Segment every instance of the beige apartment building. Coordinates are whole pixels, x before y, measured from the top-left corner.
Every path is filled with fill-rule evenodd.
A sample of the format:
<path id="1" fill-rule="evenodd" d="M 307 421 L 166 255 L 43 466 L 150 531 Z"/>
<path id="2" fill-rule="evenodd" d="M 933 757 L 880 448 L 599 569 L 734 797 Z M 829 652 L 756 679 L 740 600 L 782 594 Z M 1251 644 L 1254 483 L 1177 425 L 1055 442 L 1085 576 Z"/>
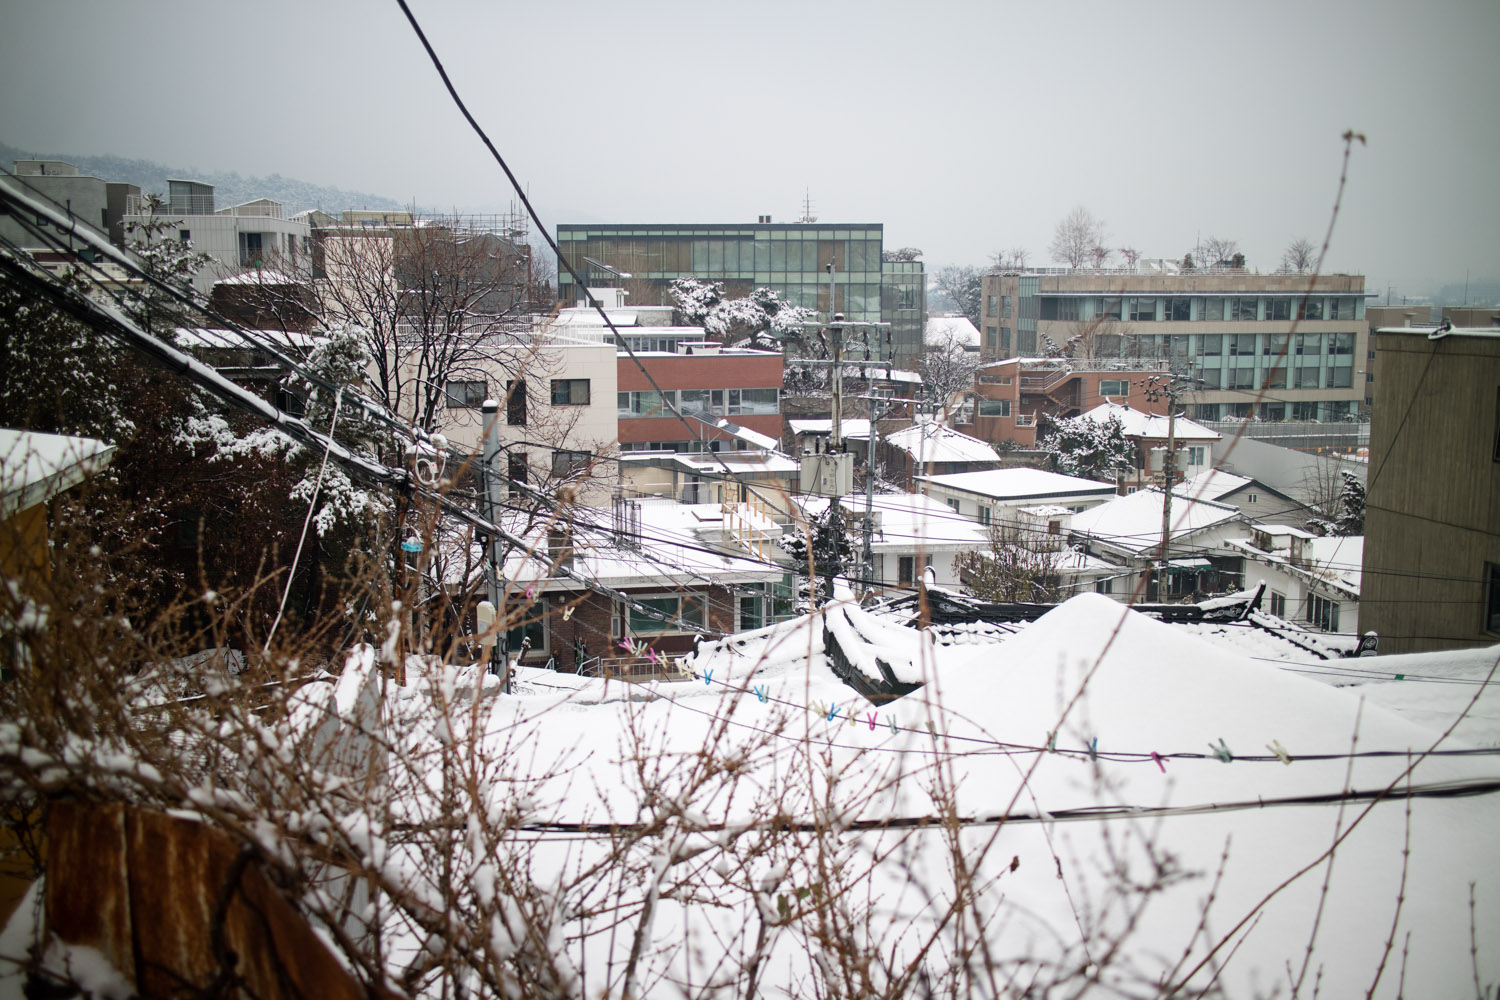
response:
<path id="1" fill-rule="evenodd" d="M 984 276 L 981 356 L 986 361 L 1040 357 L 1057 352 L 1090 365 L 1137 360 L 1164 361 L 1199 380 L 1199 388 L 1186 397 L 1189 415 L 1202 421 L 1255 416 L 1265 420 L 1353 420 L 1365 414 L 1369 330 L 1363 276 L 1339 274 L 1318 276 L 1290 273 L 1260 274 L 1228 267 L 1181 271 L 1173 261 L 1149 261 L 1133 269 L 1003 269 Z"/>

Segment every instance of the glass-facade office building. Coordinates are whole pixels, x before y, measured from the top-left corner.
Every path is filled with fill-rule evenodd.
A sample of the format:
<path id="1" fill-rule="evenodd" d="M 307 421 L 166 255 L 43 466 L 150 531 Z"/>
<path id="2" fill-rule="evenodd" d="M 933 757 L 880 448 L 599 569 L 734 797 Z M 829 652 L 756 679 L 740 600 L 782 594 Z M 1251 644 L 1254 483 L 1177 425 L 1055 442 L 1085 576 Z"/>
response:
<path id="1" fill-rule="evenodd" d="M 558 225 L 557 238 L 562 258 L 592 287 L 624 287 L 631 305 L 671 305 L 670 282 L 680 277 L 723 282 L 726 298 L 742 297 L 758 286 L 778 290 L 790 303 L 815 310 L 823 320 L 829 315 L 830 276 L 826 265 L 833 263 L 832 310 L 855 322 L 892 322 L 892 346 L 901 345 L 914 335 L 919 346 L 925 295 L 918 262 L 903 262 L 906 270 L 896 272 L 889 292 L 885 287 L 886 265 L 882 264 L 883 228 L 881 224 L 760 223 L 743 225 Z M 569 272 L 559 263 L 559 296 L 564 305 L 579 305 L 584 301 Z"/>

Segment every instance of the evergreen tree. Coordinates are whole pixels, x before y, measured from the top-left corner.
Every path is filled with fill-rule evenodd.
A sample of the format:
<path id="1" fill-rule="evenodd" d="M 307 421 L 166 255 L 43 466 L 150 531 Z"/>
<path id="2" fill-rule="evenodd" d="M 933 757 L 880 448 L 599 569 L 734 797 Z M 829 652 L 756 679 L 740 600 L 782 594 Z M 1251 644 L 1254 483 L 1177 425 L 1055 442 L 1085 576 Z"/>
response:
<path id="1" fill-rule="evenodd" d="M 1135 467 L 1135 447 L 1124 437 L 1123 426 L 1118 418 L 1112 415 L 1102 423 L 1084 417 L 1048 419 L 1043 422 L 1040 449 L 1049 456 L 1055 470 L 1063 474 L 1110 482 Z"/>
<path id="2" fill-rule="evenodd" d="M 1345 537 L 1363 535 L 1366 500 L 1366 487 L 1354 473 L 1342 471 L 1343 485 L 1339 495 L 1332 505 L 1332 511 L 1326 516 L 1315 516 L 1308 521 L 1307 527 L 1318 534 Z"/>
<path id="3" fill-rule="evenodd" d="M 844 525 L 844 519 L 835 502 L 831 502 L 825 511 L 809 516 L 805 525 L 799 524 L 795 533 L 783 538 L 783 547 L 791 557 L 799 577 L 803 579 L 810 599 L 816 604 L 833 599 L 833 577 L 845 573 L 854 563 L 854 544 Z M 821 599 L 813 599 L 813 588 L 809 574 L 809 550 L 811 554 L 811 572 L 814 578 L 820 573 L 824 578 Z"/>

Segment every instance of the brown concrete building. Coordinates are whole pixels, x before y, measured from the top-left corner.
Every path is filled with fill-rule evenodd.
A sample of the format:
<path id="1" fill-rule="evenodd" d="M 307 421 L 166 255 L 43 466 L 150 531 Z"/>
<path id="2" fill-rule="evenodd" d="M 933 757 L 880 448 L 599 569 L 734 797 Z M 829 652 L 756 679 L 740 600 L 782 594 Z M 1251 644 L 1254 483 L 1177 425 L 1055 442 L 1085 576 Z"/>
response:
<path id="1" fill-rule="evenodd" d="M 1375 333 L 1380 389 L 1375 398 L 1367 489 L 1363 583 L 1359 628 L 1379 633 L 1381 653 L 1461 648 L 1500 643 L 1500 329 L 1426 329 L 1388 328 Z"/>
<path id="2" fill-rule="evenodd" d="M 1189 415 L 1205 421 L 1254 415 L 1265 420 L 1347 420 L 1363 412 L 1368 334 L 1363 275 L 1318 276 L 1312 294 L 1308 295 L 1309 274 L 1256 274 L 1240 268 L 1211 268 L 1182 272 L 1174 262 L 1156 261 L 1131 269 L 1000 269 L 984 277 L 981 355 L 987 361 L 1061 353 L 1078 362 L 1142 359 L 1171 362 L 1202 380 L 1202 388 L 1188 397 Z"/>

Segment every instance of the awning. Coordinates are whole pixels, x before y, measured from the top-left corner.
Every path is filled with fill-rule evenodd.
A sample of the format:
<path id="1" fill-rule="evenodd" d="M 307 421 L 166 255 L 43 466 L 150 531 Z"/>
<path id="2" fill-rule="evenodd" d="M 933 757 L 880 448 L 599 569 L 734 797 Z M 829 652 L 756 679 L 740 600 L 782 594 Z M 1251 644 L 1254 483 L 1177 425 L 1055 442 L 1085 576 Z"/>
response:
<path id="1" fill-rule="evenodd" d="M 1209 570 L 1213 569 L 1212 563 L 1203 558 L 1185 558 L 1183 559 L 1172 559 L 1168 561 L 1168 571 L 1188 572 Z"/>

